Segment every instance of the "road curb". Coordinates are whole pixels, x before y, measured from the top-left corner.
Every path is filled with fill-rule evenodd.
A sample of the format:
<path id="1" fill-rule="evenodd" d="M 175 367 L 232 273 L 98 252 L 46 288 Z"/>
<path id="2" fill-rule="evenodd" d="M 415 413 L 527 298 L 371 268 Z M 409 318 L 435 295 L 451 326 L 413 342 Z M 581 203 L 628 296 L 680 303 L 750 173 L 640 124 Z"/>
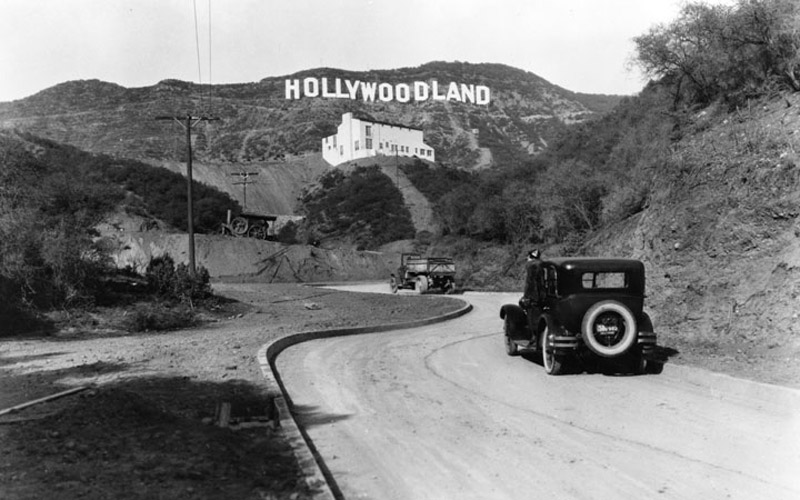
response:
<path id="1" fill-rule="evenodd" d="M 308 486 L 315 490 L 321 490 L 314 497 L 319 500 L 331 500 L 344 498 L 335 480 L 305 430 L 298 424 L 290 410 L 290 398 L 275 365 L 275 359 L 285 348 L 310 340 L 362 334 L 378 333 L 420 327 L 445 321 L 459 317 L 471 311 L 473 306 L 463 299 L 452 297 L 464 303 L 463 307 L 446 314 L 420 320 L 372 326 L 310 331 L 295 333 L 272 341 L 262 346 L 257 353 L 257 359 L 263 375 L 269 385 L 279 387 L 281 395 L 274 397 L 274 405 L 277 412 L 279 425 L 289 440 L 298 462 L 305 473 Z"/>

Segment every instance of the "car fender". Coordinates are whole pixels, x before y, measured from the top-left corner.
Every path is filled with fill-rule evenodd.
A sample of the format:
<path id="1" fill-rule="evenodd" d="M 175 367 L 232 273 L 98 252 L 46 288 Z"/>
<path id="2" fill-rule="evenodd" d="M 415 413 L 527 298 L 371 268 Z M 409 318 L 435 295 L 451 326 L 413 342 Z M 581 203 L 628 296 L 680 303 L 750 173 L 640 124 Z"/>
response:
<path id="1" fill-rule="evenodd" d="M 519 306 L 515 304 L 504 304 L 500 310 L 500 318 L 507 322 L 510 326 L 512 330 L 511 333 L 513 338 L 523 338 L 527 336 L 527 312 Z"/>

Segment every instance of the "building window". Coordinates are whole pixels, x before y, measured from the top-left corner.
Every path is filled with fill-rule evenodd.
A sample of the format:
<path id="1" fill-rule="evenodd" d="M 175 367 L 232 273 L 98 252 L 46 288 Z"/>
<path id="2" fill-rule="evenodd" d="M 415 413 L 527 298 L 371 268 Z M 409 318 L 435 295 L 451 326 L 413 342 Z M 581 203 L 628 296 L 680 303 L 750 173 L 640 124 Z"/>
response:
<path id="1" fill-rule="evenodd" d="M 359 147 L 359 140 L 355 140 L 354 143 L 354 148 L 357 152 L 360 148 Z"/>
<path id="2" fill-rule="evenodd" d="M 344 146 L 340 146 L 340 155 L 343 155 L 344 154 L 343 147 Z"/>
<path id="3" fill-rule="evenodd" d="M 373 149 L 372 139 L 370 138 L 366 138 L 365 141 L 365 149 Z"/>
<path id="4" fill-rule="evenodd" d="M 333 136 L 333 147 L 336 148 L 337 146 L 337 137 L 339 136 Z"/>
<path id="5" fill-rule="evenodd" d="M 365 128 L 365 135 L 366 137 L 370 137 L 372 136 L 371 132 L 371 128 L 373 128 L 369 125 L 366 125 Z"/>

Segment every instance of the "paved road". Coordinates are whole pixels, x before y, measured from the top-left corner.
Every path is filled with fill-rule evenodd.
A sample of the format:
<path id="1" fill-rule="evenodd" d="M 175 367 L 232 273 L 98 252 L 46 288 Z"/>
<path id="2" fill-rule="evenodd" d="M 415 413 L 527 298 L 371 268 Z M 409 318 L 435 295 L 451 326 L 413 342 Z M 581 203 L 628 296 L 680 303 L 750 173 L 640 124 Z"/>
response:
<path id="1" fill-rule="evenodd" d="M 466 294 L 475 311 L 459 319 L 430 327 L 308 342 L 295 346 L 278 356 L 277 365 L 301 420 L 347 499 L 741 499 L 800 500 L 800 391 L 735 379 L 700 370 L 668 364 L 661 375 L 621 376 L 586 374 L 548 377 L 539 364 L 521 357 L 508 357 L 503 350 L 499 305 L 517 299 L 519 294 Z"/>

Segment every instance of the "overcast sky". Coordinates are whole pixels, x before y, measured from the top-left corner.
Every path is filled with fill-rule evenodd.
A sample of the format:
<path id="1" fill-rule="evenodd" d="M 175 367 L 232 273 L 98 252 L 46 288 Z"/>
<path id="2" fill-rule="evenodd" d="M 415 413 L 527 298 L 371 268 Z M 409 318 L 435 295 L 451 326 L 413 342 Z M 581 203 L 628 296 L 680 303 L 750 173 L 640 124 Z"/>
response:
<path id="1" fill-rule="evenodd" d="M 640 74 L 626 70 L 626 62 L 634 52 L 631 39 L 656 24 L 672 21 L 678 12 L 679 0 L 0 0 L 0 102 L 23 98 L 61 82 L 80 79 L 98 79 L 130 87 L 148 86 L 168 78 L 212 84 L 249 82 L 318 67 L 332 67 L 356 71 L 417 66 L 432 61 L 456 61 L 505 64 L 534 73 L 555 84 L 574 91 L 592 93 L 635 94 L 645 85 Z"/>

